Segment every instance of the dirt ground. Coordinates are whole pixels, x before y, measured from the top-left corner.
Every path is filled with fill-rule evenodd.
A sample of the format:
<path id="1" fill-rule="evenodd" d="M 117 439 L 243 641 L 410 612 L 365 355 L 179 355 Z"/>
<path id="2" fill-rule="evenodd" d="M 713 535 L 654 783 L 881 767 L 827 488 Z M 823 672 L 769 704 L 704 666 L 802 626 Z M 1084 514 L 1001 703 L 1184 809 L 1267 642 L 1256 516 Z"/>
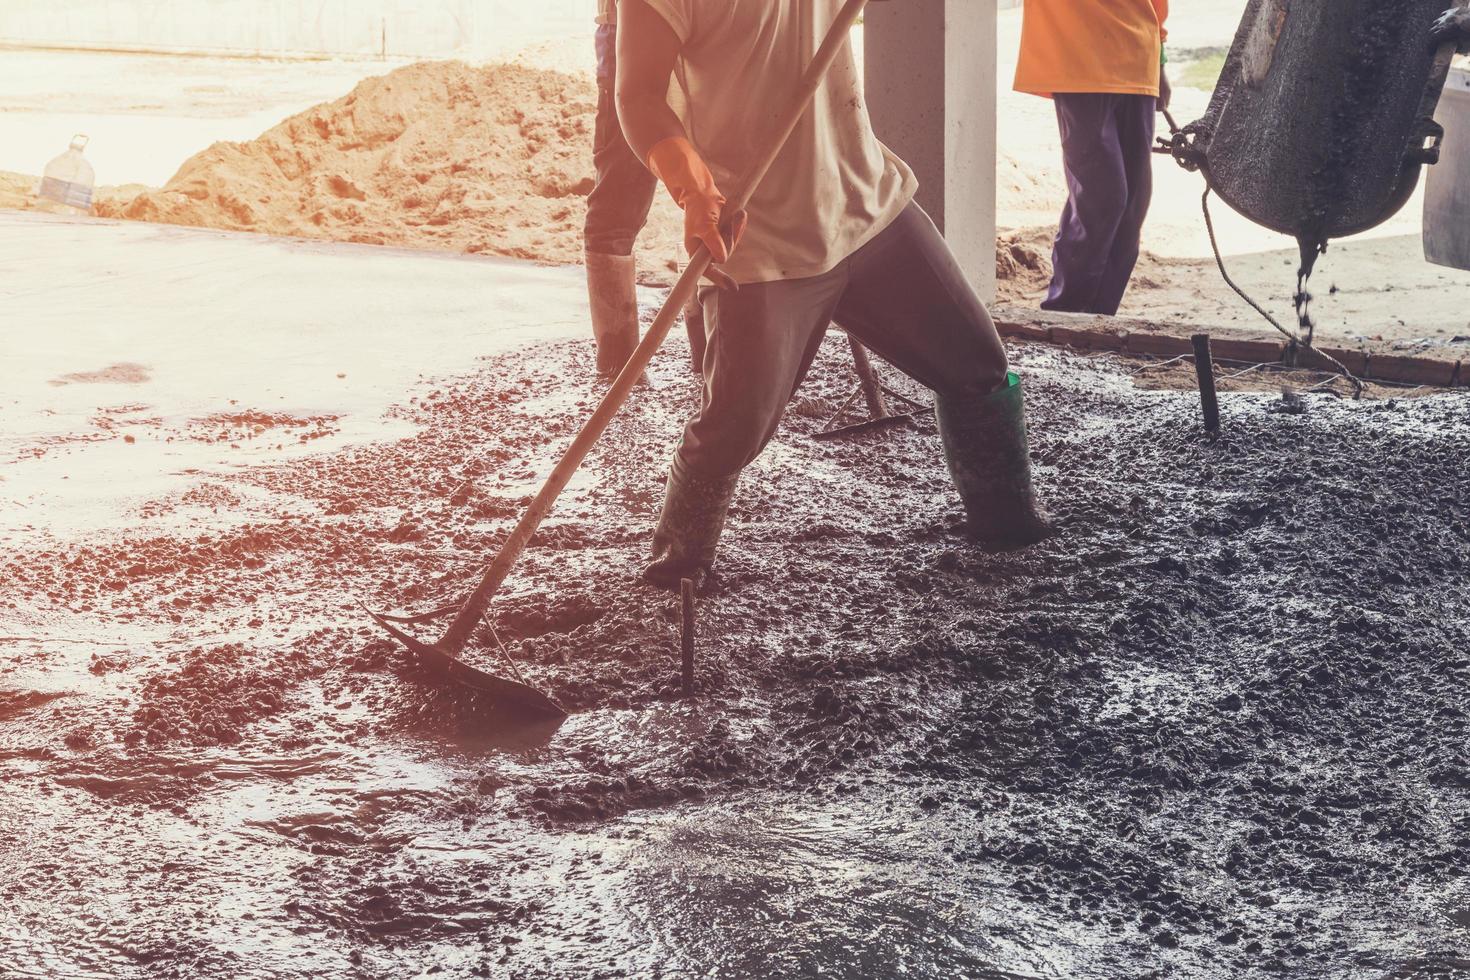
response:
<path id="1" fill-rule="evenodd" d="M 931 421 L 845 443 L 813 442 L 818 416 L 852 381 L 831 341 L 777 440 L 741 484 L 715 589 L 700 603 L 699 696 L 678 700 L 676 600 L 636 582 L 672 437 L 698 395 L 678 342 L 660 354 L 636 410 L 622 415 L 536 539 L 492 614 L 494 633 L 523 672 L 574 711 L 561 728 L 506 731 L 494 705 L 438 685 L 367 624 L 354 602 L 422 609 L 461 594 L 596 396 L 585 342 L 517 349 L 457 375 L 423 379 L 390 414 L 411 436 L 208 476 L 144 505 L 135 526 L 103 535 L 13 535 L 0 562 L 0 836 L 0 972 L 21 976 L 194 977 L 399 976 L 1274 977 L 1470 977 L 1470 770 L 1465 721 L 1470 707 L 1470 436 L 1462 398 L 1369 402 L 1226 394 L 1222 439 L 1202 439 L 1193 397 L 1134 389 L 1111 358 L 1023 347 L 1038 485 L 1063 534 L 1022 554 L 986 554 L 965 541 Z M 291 439 L 333 426 L 242 404 L 237 417 L 194 420 L 159 439 Z M 471 655 L 495 666 L 498 642 L 484 629 Z M 229 510 L 229 529 L 204 529 L 199 515 Z"/>

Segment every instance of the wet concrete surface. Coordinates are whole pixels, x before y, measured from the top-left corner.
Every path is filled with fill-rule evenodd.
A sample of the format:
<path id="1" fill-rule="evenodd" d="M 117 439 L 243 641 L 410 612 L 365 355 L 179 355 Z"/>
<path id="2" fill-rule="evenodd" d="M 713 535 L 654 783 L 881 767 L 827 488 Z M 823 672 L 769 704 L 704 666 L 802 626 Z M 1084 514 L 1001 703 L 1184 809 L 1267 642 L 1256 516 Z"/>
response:
<path id="1" fill-rule="evenodd" d="M 437 685 L 367 623 L 354 603 L 424 610 L 463 593 L 598 397 L 587 341 L 508 345 L 479 362 L 410 381 L 383 411 L 340 412 L 308 445 L 174 476 L 120 501 L 114 521 L 8 524 L 0 577 L 0 974 L 73 977 L 582 976 L 1267 977 L 1468 976 L 1470 820 L 1470 474 L 1470 403 L 1458 396 L 1366 403 L 1226 394 L 1222 440 L 1203 440 L 1191 395 L 1136 390 L 1115 363 L 1047 349 L 1017 348 L 1029 393 L 1038 483 L 1064 533 L 1022 554 L 986 554 L 964 541 L 932 422 L 835 444 L 807 438 L 851 381 L 841 344 L 830 341 L 779 438 L 741 484 L 713 593 L 701 601 L 698 697 L 678 699 L 678 600 L 637 583 L 672 441 L 698 394 L 677 339 L 537 536 L 468 654 L 497 670 L 499 640 L 524 673 L 574 711 L 560 728 L 510 729 L 494 704 Z M 25 437 L 56 460 L 98 444 L 123 450 L 125 433 L 95 425 Z M 15 452 L 0 487 L 10 503 L 50 514 L 26 470 L 45 461 Z M 252 427 L 275 408 L 246 400 L 234 409 Z M 197 431 L 212 437 L 221 420 L 199 405 Z M 352 437 L 384 419 L 388 440 Z"/>
<path id="2" fill-rule="evenodd" d="M 97 221 L 0 211 L 0 466 L 5 464 L 0 529 L 106 530 L 134 523 L 148 496 L 197 486 L 201 477 L 408 433 L 412 427 L 384 413 L 424 379 L 473 366 L 477 357 L 524 343 L 580 337 L 587 330 L 582 272 L 493 259 L 122 222 Z M 232 509 L 196 497 L 211 520 L 226 521 Z"/>

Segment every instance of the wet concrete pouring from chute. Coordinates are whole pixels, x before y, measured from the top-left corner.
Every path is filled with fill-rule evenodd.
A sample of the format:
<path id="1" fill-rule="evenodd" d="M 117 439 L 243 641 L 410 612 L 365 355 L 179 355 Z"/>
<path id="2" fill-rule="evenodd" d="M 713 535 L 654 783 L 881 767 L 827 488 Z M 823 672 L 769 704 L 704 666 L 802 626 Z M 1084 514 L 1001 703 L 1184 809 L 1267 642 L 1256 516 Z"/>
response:
<path id="1" fill-rule="evenodd" d="M 497 356 L 472 373 L 427 385 L 392 414 L 415 435 L 206 478 L 192 493 L 235 513 L 233 525 L 202 535 L 169 518 L 191 502 L 160 498 L 136 530 L 83 540 L 39 535 L 9 543 L 0 649 L 0 965 L 24 975 L 288 977 L 321 973 L 388 977 L 437 968 L 444 976 L 710 975 L 1186 977 L 1448 975 L 1464 967 L 1470 852 L 1470 473 L 1470 430 L 1462 397 L 1352 403 L 1312 397 L 1285 414 L 1270 395 L 1230 395 L 1220 441 L 1202 439 L 1191 395 L 1135 390 L 1116 363 L 1038 347 L 1015 350 L 1028 385 L 1038 485 L 1063 534 L 1023 553 L 985 554 L 964 541 L 932 422 L 833 444 L 807 438 L 851 381 L 843 346 L 830 341 L 775 443 L 741 485 L 713 593 L 701 602 L 698 697 L 678 698 L 678 600 L 636 582 L 672 441 L 699 391 L 671 346 L 546 523 L 491 613 L 496 630 L 525 675 L 574 712 L 561 729 L 507 731 L 491 705 L 426 678 L 352 603 L 424 609 L 462 594 L 597 398 L 587 345 L 548 345 Z M 492 668 L 499 653 L 484 630 L 468 652 Z"/>

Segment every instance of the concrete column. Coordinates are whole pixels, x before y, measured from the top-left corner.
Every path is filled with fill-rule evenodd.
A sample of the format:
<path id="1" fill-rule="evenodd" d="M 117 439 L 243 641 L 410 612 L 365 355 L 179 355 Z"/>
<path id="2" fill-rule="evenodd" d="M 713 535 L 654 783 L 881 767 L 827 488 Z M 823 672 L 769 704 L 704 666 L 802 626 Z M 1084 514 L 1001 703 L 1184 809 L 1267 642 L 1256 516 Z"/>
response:
<path id="1" fill-rule="evenodd" d="M 866 98 L 877 136 L 913 168 L 920 182 L 918 201 L 937 223 L 978 293 L 989 303 L 995 294 L 997 0 L 894 0 L 869 3 L 864 18 L 865 83 Z"/>

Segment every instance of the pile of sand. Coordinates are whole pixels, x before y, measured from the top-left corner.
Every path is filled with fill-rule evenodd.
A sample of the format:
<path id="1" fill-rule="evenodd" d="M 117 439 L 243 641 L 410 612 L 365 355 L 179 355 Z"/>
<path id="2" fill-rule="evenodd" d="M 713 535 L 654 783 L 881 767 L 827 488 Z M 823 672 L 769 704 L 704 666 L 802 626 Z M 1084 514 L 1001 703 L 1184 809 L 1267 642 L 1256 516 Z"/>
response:
<path id="1" fill-rule="evenodd" d="M 103 198 L 94 210 L 101 216 L 342 241 L 504 255 L 557 263 L 580 262 L 585 196 L 593 186 L 592 148 L 597 89 L 590 77 L 511 64 L 474 67 L 458 62 L 425 62 L 361 82 L 348 96 L 290 117 L 250 143 L 219 142 L 186 161 L 166 186 L 125 199 Z M 644 269 L 666 271 L 679 253 L 680 218 L 673 204 L 660 200 L 639 245 Z"/>
<path id="2" fill-rule="evenodd" d="M 20 210 L 52 210 L 63 211 L 37 199 L 35 191 L 40 179 L 36 176 L 0 170 L 0 208 Z M 99 210 L 104 203 L 114 209 L 130 200 L 139 193 L 151 189 L 141 184 L 128 184 L 116 186 L 98 186 L 94 192 L 94 201 Z"/>
<path id="3" fill-rule="evenodd" d="M 1006 304 L 1027 304 L 1039 301 L 1051 280 L 1052 265 L 1049 257 L 1055 228 L 1040 226 L 1013 230 L 1001 230 L 997 235 L 996 254 L 997 301 Z"/>
<path id="4" fill-rule="evenodd" d="M 423 62 L 360 82 L 347 96 L 292 116 L 250 142 L 219 142 L 187 160 L 163 188 L 97 188 L 94 210 L 98 216 L 328 240 L 499 255 L 560 264 L 580 263 L 585 199 L 595 182 L 592 152 L 597 92 L 591 76 L 512 63 L 475 67 L 459 62 Z M 1048 229 L 1026 229 L 1001 235 L 997 243 L 998 299 L 1008 303 L 1032 301 L 1050 278 Z M 668 283 L 682 256 L 682 224 L 678 209 L 660 192 L 637 248 L 643 280 Z M 31 207 L 34 178 L 0 173 L 0 207 Z"/>
<path id="5" fill-rule="evenodd" d="M 23 208 L 27 206 L 35 184 L 35 178 L 6 171 L 0 171 L 0 207 L 9 208 Z"/>

